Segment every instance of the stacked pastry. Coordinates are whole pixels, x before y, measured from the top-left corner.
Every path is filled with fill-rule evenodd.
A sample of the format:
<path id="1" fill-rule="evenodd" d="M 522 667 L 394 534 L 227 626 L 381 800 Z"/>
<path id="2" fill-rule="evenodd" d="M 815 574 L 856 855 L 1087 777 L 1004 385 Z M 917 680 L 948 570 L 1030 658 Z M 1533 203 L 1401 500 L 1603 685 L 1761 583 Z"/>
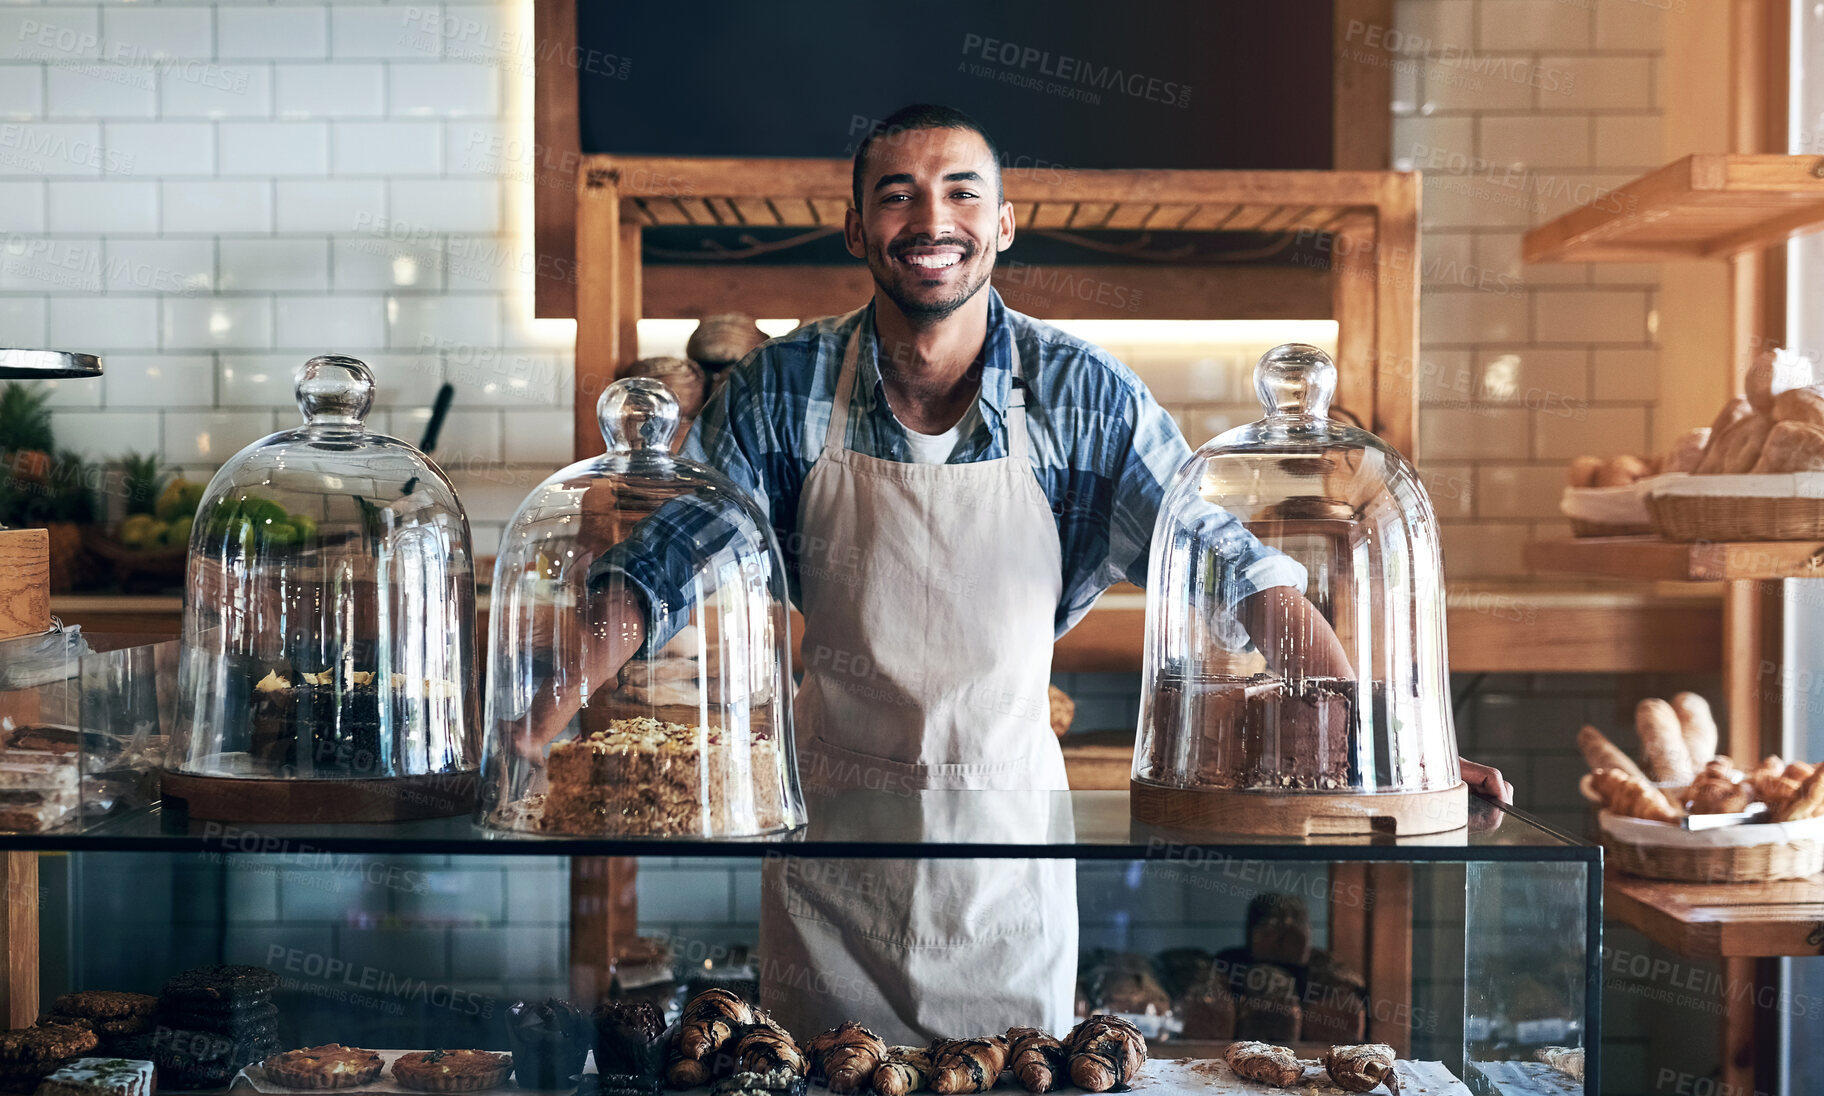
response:
<path id="1" fill-rule="evenodd" d="M 41 832 L 61 826 L 77 814 L 79 807 L 79 782 L 78 759 L 75 753 L 13 747 L 0 752 L 0 831 Z"/>
<path id="2" fill-rule="evenodd" d="M 150 1031 L 128 1037 L 115 1046 L 115 1052 L 155 1062 L 160 1088 L 217 1088 L 226 1086 L 244 1065 L 278 1053 L 282 1048 L 277 1039 L 277 1008 L 271 997 L 279 982 L 277 974 L 263 967 L 233 965 L 197 968 L 172 977 L 166 982 L 157 1004 L 158 1026 Z"/>
<path id="3" fill-rule="evenodd" d="M 1789 763 L 1775 754 L 1763 759 L 1750 773 L 1739 770 L 1729 756 L 1717 754 L 1718 732 L 1708 703 L 1694 693 L 1679 693 L 1668 701 L 1655 698 L 1643 699 L 1636 708 L 1636 725 L 1645 765 L 1637 763 L 1592 725 L 1580 730 L 1578 744 L 1592 770 L 1592 789 L 1610 813 L 1676 824 L 1687 816 L 1744 812 L 1757 802 L 1765 804 L 1769 821 L 1788 822 L 1824 816 L 1824 769 L 1804 762 Z"/>

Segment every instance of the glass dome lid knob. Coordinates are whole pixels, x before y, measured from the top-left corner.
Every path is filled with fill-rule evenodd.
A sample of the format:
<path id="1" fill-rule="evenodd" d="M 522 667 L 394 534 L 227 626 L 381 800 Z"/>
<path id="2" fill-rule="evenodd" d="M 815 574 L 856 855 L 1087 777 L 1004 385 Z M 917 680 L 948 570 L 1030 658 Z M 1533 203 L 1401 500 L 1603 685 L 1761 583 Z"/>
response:
<path id="1" fill-rule="evenodd" d="M 371 370 L 363 361 L 350 357 L 329 355 L 311 358 L 298 371 L 295 391 L 298 405 L 307 422 L 314 425 L 360 426 L 374 403 L 375 384 Z"/>
<path id="2" fill-rule="evenodd" d="M 609 452 L 649 449 L 668 450 L 679 424 L 679 408 L 675 396 L 662 382 L 649 378 L 626 378 L 611 384 L 598 400 L 598 420 Z"/>
<path id="3" fill-rule="evenodd" d="M 1254 378 L 1257 396 L 1271 418 L 1326 418 L 1336 389 L 1337 375 L 1334 361 L 1320 348 L 1306 344 L 1288 343 L 1274 348 L 1262 356 L 1255 369 Z"/>

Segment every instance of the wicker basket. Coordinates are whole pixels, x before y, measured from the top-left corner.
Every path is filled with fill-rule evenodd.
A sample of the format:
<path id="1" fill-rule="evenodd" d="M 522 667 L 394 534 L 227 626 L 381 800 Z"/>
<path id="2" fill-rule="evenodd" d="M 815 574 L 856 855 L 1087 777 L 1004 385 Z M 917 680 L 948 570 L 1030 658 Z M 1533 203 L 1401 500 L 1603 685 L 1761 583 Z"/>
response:
<path id="1" fill-rule="evenodd" d="M 1654 530 L 1673 542 L 1800 540 L 1824 538 L 1824 498 L 1658 494 L 1646 499 Z"/>
<path id="2" fill-rule="evenodd" d="M 1601 839 L 1609 865 L 1621 871 L 1646 878 L 1699 883 L 1742 883 L 1804 878 L 1824 872 L 1824 818 L 1784 824 L 1749 824 L 1721 830 L 1691 832 L 1670 824 L 1623 818 L 1604 812 L 1600 815 Z"/>

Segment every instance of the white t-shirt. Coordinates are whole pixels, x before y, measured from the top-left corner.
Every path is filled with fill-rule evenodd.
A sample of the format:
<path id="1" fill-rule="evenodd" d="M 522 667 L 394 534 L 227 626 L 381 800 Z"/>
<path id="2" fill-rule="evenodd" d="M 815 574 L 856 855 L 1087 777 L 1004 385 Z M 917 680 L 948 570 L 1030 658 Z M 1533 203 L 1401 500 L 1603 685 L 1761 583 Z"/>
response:
<path id="1" fill-rule="evenodd" d="M 976 424 L 980 422 L 979 399 L 958 422 L 945 432 L 934 435 L 923 434 L 909 429 L 905 432 L 912 463 L 939 465 L 947 463 L 962 439 L 973 433 Z"/>

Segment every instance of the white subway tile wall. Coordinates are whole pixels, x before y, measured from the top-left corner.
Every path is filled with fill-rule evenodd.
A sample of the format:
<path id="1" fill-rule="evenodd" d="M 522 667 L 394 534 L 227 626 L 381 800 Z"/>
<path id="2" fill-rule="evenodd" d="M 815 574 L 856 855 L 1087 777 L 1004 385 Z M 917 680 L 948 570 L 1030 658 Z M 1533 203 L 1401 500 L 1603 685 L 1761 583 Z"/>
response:
<path id="1" fill-rule="evenodd" d="M 489 554 L 522 494 L 567 457 L 573 326 L 530 319 L 529 186 L 500 154 L 508 138 L 530 144 L 530 59 L 499 48 L 501 28 L 530 29 L 530 0 L 473 5 L 358 3 L 108 3 L 7 5 L 0 13 L 0 344 L 103 351 L 111 358 L 103 384 L 58 387 L 54 400 L 59 441 L 98 459 L 151 451 L 201 477 L 242 444 L 296 421 L 291 374 L 311 353 L 346 352 L 371 362 L 382 386 L 373 424 L 417 442 L 440 382 L 457 384 L 456 405 L 437 450 L 468 505 L 478 550 Z"/>
<path id="2" fill-rule="evenodd" d="M 529 141 L 530 67 L 499 30 L 529 23 L 527 0 L 493 4 L 28 4 L 0 10 L 0 323 L 4 339 L 132 355 L 134 379 L 58 396 L 59 427 L 92 456 L 116 457 L 132 445 L 159 450 L 201 475 L 243 429 L 197 434 L 211 412 L 237 424 L 291 422 L 290 371 L 312 352 L 338 351 L 382 362 L 384 422 L 412 439 L 441 380 L 457 385 L 457 411 L 439 449 L 470 506 L 479 551 L 490 552 L 518 496 L 564 457 L 573 350 L 570 324 L 532 321 L 525 224 L 530 189 L 518 149 Z M 1561 525 L 1544 501 L 1551 468 L 1588 447 L 1650 444 L 1657 387 L 1655 267 L 1521 266 L 1518 239 L 1525 229 L 1659 162 L 1659 58 L 1666 10 L 1625 0 L 1398 0 L 1391 38 L 1399 52 L 1393 137 L 1395 165 L 1426 170 L 1421 432 L 1429 480 L 1461 485 L 1440 511 L 1452 528 L 1446 566 L 1455 578 L 1517 572 L 1517 541 Z M 1116 342 L 1108 345 L 1150 382 L 1194 443 L 1255 416 L 1246 378 L 1256 347 Z M 214 384 L 189 383 L 203 361 Z"/>
<path id="3" fill-rule="evenodd" d="M 1429 484 L 1450 486 L 1437 508 L 1445 527 L 1446 572 L 1453 578 L 1524 574 L 1518 547 L 1531 537 L 1563 534 L 1556 501 L 1564 463 L 1579 453 L 1644 452 L 1663 441 L 1654 434 L 1658 355 L 1654 333 L 1658 270 L 1656 266 L 1522 265 L 1518 240 L 1525 230 L 1660 164 L 1661 59 L 1665 21 L 1685 18 L 1682 5 L 1655 5 L 1626 0 L 1396 0 L 1392 36 L 1401 69 L 1393 134 L 1395 167 L 1423 170 L 1424 277 L 1422 303 L 1421 472 Z"/>

